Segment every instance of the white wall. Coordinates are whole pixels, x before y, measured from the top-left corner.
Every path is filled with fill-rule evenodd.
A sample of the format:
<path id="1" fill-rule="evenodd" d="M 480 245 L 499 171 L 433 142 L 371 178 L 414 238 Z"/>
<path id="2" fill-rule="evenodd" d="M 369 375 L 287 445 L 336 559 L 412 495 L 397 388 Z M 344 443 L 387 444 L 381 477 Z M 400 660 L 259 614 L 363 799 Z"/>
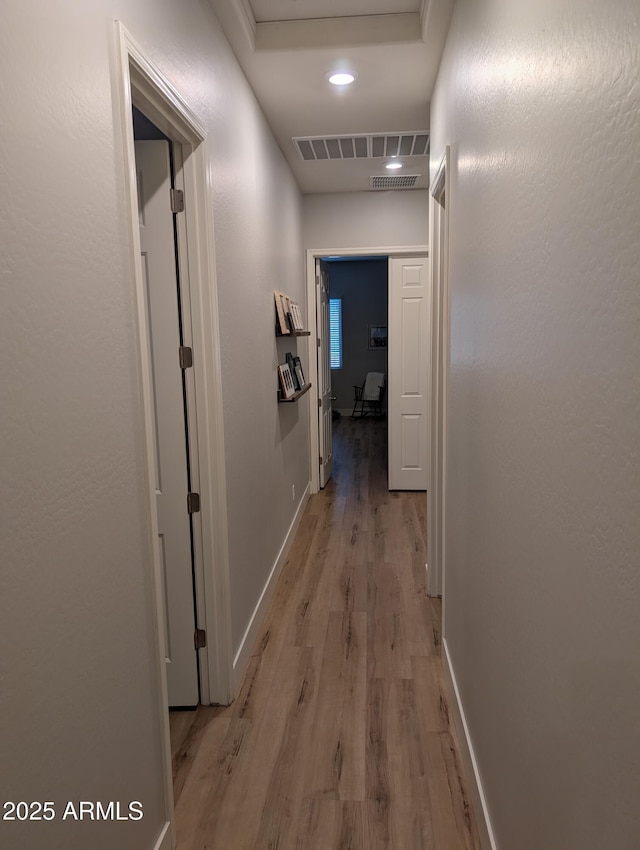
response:
<path id="1" fill-rule="evenodd" d="M 114 20 L 119 18 L 194 110 L 210 133 L 216 254 L 220 300 L 229 500 L 234 643 L 238 644 L 293 516 L 291 482 L 301 494 L 308 480 L 307 429 L 304 407 L 286 411 L 276 405 L 276 350 L 272 290 L 277 286 L 304 300 L 299 193 L 208 6 L 203 0 L 99 0 L 89 3 L 27 1 L 5 8 L 0 43 L 4 122 L 0 140 L 0 170 L 3 193 L 0 263 L 2 286 L 0 383 L 2 387 L 0 509 L 2 520 L 0 618 L 0 703 L 3 800 L 141 800 L 145 816 L 139 823 L 0 824 L 0 845 L 14 849 L 141 850 L 153 846 L 163 815 L 159 735 L 161 716 L 155 701 L 155 652 L 150 611 L 150 562 L 137 362 L 133 283 L 130 278 L 122 160 L 110 66 Z"/>
<path id="2" fill-rule="evenodd" d="M 384 246 L 398 247 L 426 245 L 428 241 L 428 193 L 425 189 L 382 192 L 332 193 L 317 195 L 304 195 L 303 200 L 303 240 L 305 249 L 342 249 Z"/>
<path id="3" fill-rule="evenodd" d="M 635 0 L 618 0 L 607 4 L 569 0 L 458 0 L 432 105 L 432 164 L 437 165 L 448 143 L 452 148 L 451 191 L 451 378 L 449 404 L 445 610 L 446 636 L 499 847 L 503 850 L 636 850 L 639 841 L 640 743 L 640 481 L 638 459 L 640 440 L 640 158 L 640 113 L 639 64 L 640 8 Z"/>

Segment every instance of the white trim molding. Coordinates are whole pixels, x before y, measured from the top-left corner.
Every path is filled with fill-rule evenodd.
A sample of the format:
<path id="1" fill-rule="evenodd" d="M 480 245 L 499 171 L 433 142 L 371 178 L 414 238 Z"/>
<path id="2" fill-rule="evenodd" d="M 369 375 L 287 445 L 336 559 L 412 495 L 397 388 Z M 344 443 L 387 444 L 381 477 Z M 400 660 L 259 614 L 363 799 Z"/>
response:
<path id="1" fill-rule="evenodd" d="M 254 51 L 256 46 L 256 41 L 257 23 L 254 16 L 253 11 L 248 0 L 235 0 L 234 4 L 236 8 L 238 16 L 248 41 L 251 50 Z"/>
<path id="2" fill-rule="evenodd" d="M 431 596 L 444 596 L 445 578 L 445 537 L 447 418 L 447 399 L 449 375 L 450 319 L 449 294 L 449 262 L 450 146 L 446 146 L 444 154 L 430 188 L 429 203 L 429 219 L 431 254 L 430 269 L 432 299 L 429 348 L 431 360 L 429 393 L 430 447 L 430 475 L 428 487 L 430 495 L 427 512 L 427 547 L 428 562 L 432 567 L 429 574 L 428 591 Z M 443 606 L 443 629 L 446 612 Z"/>
<path id="3" fill-rule="evenodd" d="M 498 850 L 491 822 L 487 803 L 475 754 L 448 647 L 447 640 L 443 637 L 442 646 L 442 659 L 444 676 L 449 693 L 455 731 L 478 831 L 480 838 L 482 850 Z"/>
<path id="4" fill-rule="evenodd" d="M 232 686 L 233 694 L 237 695 L 256 641 L 279 577 L 286 562 L 291 547 L 310 496 L 310 485 L 308 484 L 300 500 L 295 514 L 280 550 L 272 568 L 239 646 L 234 659 L 233 665 Z"/>
<path id="5" fill-rule="evenodd" d="M 172 841 L 172 835 L 171 824 L 167 822 L 163 828 L 154 847 L 154 850 L 172 850 L 176 846 Z"/>

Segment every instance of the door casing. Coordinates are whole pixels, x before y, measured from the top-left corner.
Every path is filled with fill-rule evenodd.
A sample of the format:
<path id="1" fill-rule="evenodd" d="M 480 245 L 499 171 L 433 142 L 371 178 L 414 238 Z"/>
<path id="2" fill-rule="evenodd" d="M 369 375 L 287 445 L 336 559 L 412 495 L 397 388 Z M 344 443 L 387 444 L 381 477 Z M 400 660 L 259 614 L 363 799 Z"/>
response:
<path id="1" fill-rule="evenodd" d="M 316 393 L 318 400 L 318 417 L 319 453 L 321 461 L 319 465 L 319 486 L 324 489 L 332 473 L 333 459 L 332 440 L 331 370 L 330 365 L 330 351 L 328 339 L 329 331 L 329 302 L 328 273 L 321 260 L 316 260 L 316 317 L 321 316 L 320 325 L 320 343 L 317 348 L 317 363 L 318 384 Z M 318 329 L 318 320 L 315 325 Z"/>
<path id="2" fill-rule="evenodd" d="M 192 470 L 192 486 L 200 493 L 202 509 L 197 517 L 196 550 L 196 589 L 199 621 L 206 624 L 208 646 L 201 658 L 201 701 L 228 705 L 232 698 L 232 654 L 222 391 L 217 296 L 210 200 L 211 193 L 207 134 L 194 113 L 119 21 L 114 21 L 112 75 L 115 117 L 114 126 L 120 129 L 119 149 L 123 164 L 125 197 L 124 210 L 129 238 L 130 275 L 135 287 L 138 340 L 138 358 L 147 478 L 147 561 L 152 564 L 153 612 L 157 666 L 158 702 L 162 723 L 160 728 L 166 821 L 156 844 L 156 850 L 169 850 L 175 843 L 171 755 L 165 663 L 160 563 L 156 544 L 158 527 L 153 486 L 153 439 L 150 368 L 145 320 L 144 287 L 139 259 L 140 247 L 132 105 L 138 108 L 173 141 L 181 161 L 176 162 L 176 187 L 185 191 L 185 215 L 178 232 L 179 252 L 184 259 L 193 339 L 183 341 L 193 348 L 195 366 L 188 378 L 192 383 L 190 418 L 197 424 L 190 434 L 197 461 Z"/>
<path id="3" fill-rule="evenodd" d="M 450 147 L 446 146 L 444 155 L 440 163 L 430 189 L 430 223 L 432 298 L 430 418 L 431 424 L 431 456 L 429 484 L 427 554 L 429 595 L 444 597 L 445 571 L 446 466 L 447 418 L 447 394 L 449 371 L 450 332 L 449 275 L 448 259 L 449 247 L 449 207 Z M 443 604 L 443 635 L 445 626 L 445 607 Z"/>
<path id="4" fill-rule="evenodd" d="M 306 250 L 307 308 L 307 327 L 310 332 L 308 343 L 309 380 L 314 388 L 318 388 L 317 351 L 317 334 L 315 280 L 315 268 L 316 260 L 329 256 L 396 256 L 429 255 L 428 245 L 416 246 L 385 246 L 346 248 L 311 248 Z M 310 491 L 313 495 L 319 491 L 319 432 L 317 415 L 311 415 L 309 419 L 310 423 Z M 431 393 L 429 388 L 429 398 Z"/>

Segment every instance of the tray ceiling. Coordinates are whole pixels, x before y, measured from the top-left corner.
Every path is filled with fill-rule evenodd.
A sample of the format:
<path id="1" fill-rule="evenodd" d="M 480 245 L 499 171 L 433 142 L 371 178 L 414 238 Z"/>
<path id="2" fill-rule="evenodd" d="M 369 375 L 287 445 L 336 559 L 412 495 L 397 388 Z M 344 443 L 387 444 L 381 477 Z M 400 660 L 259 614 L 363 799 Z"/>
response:
<path id="1" fill-rule="evenodd" d="M 428 147 L 419 156 L 414 137 L 428 135 L 430 100 L 454 0 L 245 0 L 209 0 L 249 81 L 303 193 L 355 191 L 372 191 L 372 176 L 389 177 L 384 156 L 405 157 L 404 170 L 393 177 L 420 175 L 413 188 L 427 188 L 429 170 Z M 367 156 L 344 156 L 350 145 L 326 140 L 310 146 L 321 153 L 310 156 L 309 147 L 298 140 L 354 139 L 367 136 Z M 355 83 L 340 90 L 327 82 L 327 71 L 349 69 L 356 73 Z M 374 148 L 371 139 L 389 136 L 414 136 L 410 154 L 406 137 L 401 152 L 392 153 L 385 140 L 382 156 L 379 140 Z M 376 181 L 376 186 L 395 185 L 399 188 L 412 181 Z M 399 128 L 393 135 L 388 128 Z"/>
<path id="2" fill-rule="evenodd" d="M 257 22 L 266 22 L 300 20 L 385 14 L 394 13 L 419 12 L 420 6 L 420 0 L 398 0 L 394 3 L 387 0 L 249 0 L 251 11 Z"/>

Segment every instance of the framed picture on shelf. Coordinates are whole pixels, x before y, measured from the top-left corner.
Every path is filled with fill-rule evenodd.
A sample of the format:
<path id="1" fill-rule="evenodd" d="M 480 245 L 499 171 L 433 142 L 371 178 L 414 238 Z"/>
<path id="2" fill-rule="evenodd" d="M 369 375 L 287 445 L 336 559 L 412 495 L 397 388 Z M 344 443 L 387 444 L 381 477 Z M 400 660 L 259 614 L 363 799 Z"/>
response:
<path id="1" fill-rule="evenodd" d="M 302 331 L 303 329 L 302 314 L 299 306 L 296 302 L 291 304 L 293 322 L 296 331 Z"/>
<path id="2" fill-rule="evenodd" d="M 274 291 L 274 296 L 276 308 L 277 320 L 277 325 L 278 329 L 281 334 L 289 334 L 290 330 L 283 304 L 283 294 L 278 291 Z"/>
<path id="3" fill-rule="evenodd" d="M 302 384 L 299 381 L 295 367 L 295 359 L 291 353 L 286 353 L 285 358 L 290 372 L 292 377 L 295 390 L 298 391 L 302 388 Z"/>
<path id="4" fill-rule="evenodd" d="M 292 397 L 296 391 L 289 365 L 286 363 L 278 366 L 278 370 L 283 397 L 287 399 Z"/>
<path id="5" fill-rule="evenodd" d="M 294 359 L 294 372 L 298 380 L 301 389 L 305 386 L 306 382 L 301 362 L 300 357 L 296 356 Z"/>
<path id="6" fill-rule="evenodd" d="M 296 331 L 293 315 L 293 303 L 287 294 L 283 294 L 283 303 L 285 314 L 287 318 L 289 326 L 291 333 Z"/>
<path id="7" fill-rule="evenodd" d="M 368 349 L 376 349 L 387 348 L 388 336 L 388 330 L 387 326 L 369 325 L 369 338 Z"/>

